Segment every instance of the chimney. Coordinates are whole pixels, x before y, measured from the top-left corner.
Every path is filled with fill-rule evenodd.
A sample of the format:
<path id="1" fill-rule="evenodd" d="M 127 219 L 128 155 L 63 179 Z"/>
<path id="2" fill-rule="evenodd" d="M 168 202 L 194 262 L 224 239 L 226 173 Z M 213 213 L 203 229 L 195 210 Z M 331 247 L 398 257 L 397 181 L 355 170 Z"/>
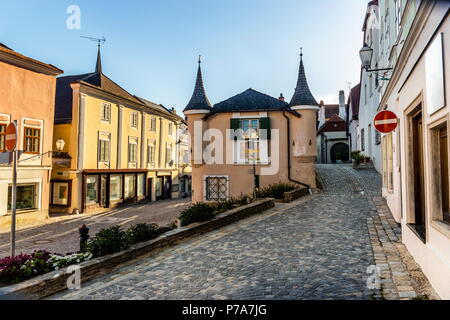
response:
<path id="1" fill-rule="evenodd" d="M 279 100 L 284 102 L 285 100 L 285 96 L 284 98 L 283 93 L 280 93 L 280 97 L 278 98 Z"/>
<path id="2" fill-rule="evenodd" d="M 346 118 L 346 111 L 345 106 L 346 108 L 345 97 L 345 93 L 344 91 L 340 91 L 339 94 L 339 116 L 343 119 L 345 120 Z"/>
<path id="3" fill-rule="evenodd" d="M 171 111 L 172 113 L 177 114 L 176 110 L 173 106 L 171 109 Z"/>

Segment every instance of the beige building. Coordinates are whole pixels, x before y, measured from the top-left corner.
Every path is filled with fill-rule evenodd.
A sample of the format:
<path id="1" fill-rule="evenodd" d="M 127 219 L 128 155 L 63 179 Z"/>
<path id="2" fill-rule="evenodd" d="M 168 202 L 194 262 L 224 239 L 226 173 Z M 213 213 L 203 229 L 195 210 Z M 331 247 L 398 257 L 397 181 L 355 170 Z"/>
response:
<path id="1" fill-rule="evenodd" d="M 89 212 L 107 209 L 125 203 L 148 199 L 152 201 L 179 197 L 179 171 L 177 151 L 178 145 L 177 129 L 183 119 L 163 106 L 131 94 L 103 74 L 99 49 L 96 72 L 58 78 L 55 118 L 54 142 L 60 139 L 65 141 L 64 150 L 54 157 L 56 164 L 52 173 L 51 190 L 51 211 L 70 213 L 75 212 Z"/>
<path id="2" fill-rule="evenodd" d="M 450 299 L 450 209 L 449 169 L 448 165 L 449 151 L 448 138 L 450 115 L 449 99 L 450 87 L 450 22 L 449 15 L 450 3 L 446 1 L 407 1 L 402 4 L 399 14 L 400 20 L 398 43 L 392 55 L 396 63 L 391 79 L 387 85 L 378 110 L 388 109 L 396 113 L 399 119 L 399 127 L 392 133 L 382 136 L 383 164 L 383 193 L 391 210 L 402 225 L 402 240 L 416 261 L 420 266 L 441 298 Z M 412 18 L 407 16 L 410 10 L 414 10 Z M 400 33 L 405 29 L 410 31 L 406 34 Z M 403 23 L 410 24 L 404 29 Z"/>
<path id="3" fill-rule="evenodd" d="M 200 65 L 193 96 L 185 110 L 192 146 L 191 158 L 192 170 L 192 202 L 213 201 L 220 201 L 244 195 L 252 195 L 255 188 L 267 186 L 281 181 L 304 185 L 312 188 L 316 187 L 315 172 L 315 163 L 317 154 L 316 143 L 316 122 L 319 106 L 310 91 L 306 79 L 303 61 L 301 59 L 297 86 L 291 103 L 286 103 L 282 97 L 277 99 L 251 89 L 212 106 L 206 96 Z M 214 141 L 214 148 L 210 145 Z"/>
<path id="4" fill-rule="evenodd" d="M 52 165 L 51 152 L 56 149 L 52 142 L 53 132 L 53 118 L 56 82 L 56 76 L 63 72 L 51 65 L 23 56 L 0 43 L 0 228 L 10 226 L 11 192 L 12 179 L 11 156 L 5 149 L 5 131 L 8 124 L 13 121 L 17 121 L 18 129 L 18 138 L 17 147 L 19 151 L 17 199 L 17 207 L 18 211 L 17 220 L 19 225 L 28 221 L 44 219 L 48 217 L 49 205 L 49 184 Z"/>

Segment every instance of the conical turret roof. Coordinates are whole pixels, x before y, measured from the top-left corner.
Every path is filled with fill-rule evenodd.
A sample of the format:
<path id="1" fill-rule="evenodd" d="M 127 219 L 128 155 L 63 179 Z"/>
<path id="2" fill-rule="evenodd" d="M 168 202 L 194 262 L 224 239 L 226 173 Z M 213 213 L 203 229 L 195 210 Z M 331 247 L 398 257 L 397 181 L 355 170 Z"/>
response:
<path id="1" fill-rule="evenodd" d="M 191 99 L 188 104 L 184 110 L 184 111 L 197 110 L 210 110 L 212 109 L 211 104 L 207 97 L 204 86 L 203 82 L 201 66 L 201 61 L 199 58 L 199 63 L 196 82 L 193 94 Z"/>
<path id="2" fill-rule="evenodd" d="M 312 94 L 309 88 L 306 77 L 305 70 L 303 62 L 303 52 L 300 55 L 300 65 L 297 85 L 292 99 L 290 103 L 291 108 L 293 106 L 308 105 L 319 106 L 319 105 Z"/>

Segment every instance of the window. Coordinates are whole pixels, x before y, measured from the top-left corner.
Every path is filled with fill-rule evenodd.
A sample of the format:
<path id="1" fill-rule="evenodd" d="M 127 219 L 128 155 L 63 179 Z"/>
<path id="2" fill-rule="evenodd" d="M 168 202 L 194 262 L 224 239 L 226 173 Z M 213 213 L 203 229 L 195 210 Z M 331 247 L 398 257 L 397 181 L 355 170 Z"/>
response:
<path id="1" fill-rule="evenodd" d="M 375 130 L 375 143 L 376 145 L 380 145 L 381 143 L 381 133 L 377 130 Z"/>
<path id="2" fill-rule="evenodd" d="M 155 132 L 156 132 L 157 122 L 157 121 L 156 117 L 152 117 L 150 121 L 150 131 Z"/>
<path id="3" fill-rule="evenodd" d="M 101 162 L 109 162 L 110 160 L 110 135 L 108 134 L 100 134 L 99 136 L 98 149 L 98 161 Z"/>
<path id="4" fill-rule="evenodd" d="M 129 163 L 136 163 L 137 161 L 137 138 L 129 138 L 128 151 L 128 159 Z"/>
<path id="5" fill-rule="evenodd" d="M 136 178 L 134 174 L 128 174 L 130 175 L 125 175 L 125 186 L 124 195 L 125 199 L 135 198 L 135 186 Z"/>
<path id="6" fill-rule="evenodd" d="M 443 216 L 443 220 L 448 223 L 450 223 L 450 213 L 449 206 L 450 208 L 449 191 L 450 193 L 449 184 L 449 179 L 448 156 L 448 148 L 447 125 L 439 130 L 439 157 L 440 165 L 441 187 L 442 208 Z"/>
<path id="7" fill-rule="evenodd" d="M 369 79 L 368 77 L 369 84 L 369 88 L 370 96 L 374 95 L 373 94 L 373 78 L 372 74 L 369 74 Z"/>
<path id="8" fill-rule="evenodd" d="M 41 131 L 40 129 L 25 127 L 24 151 L 26 153 L 35 154 L 39 154 L 40 152 L 40 139 Z"/>
<path id="9" fill-rule="evenodd" d="M 36 195 L 37 188 L 37 184 L 30 184 L 28 185 L 17 185 L 16 198 L 17 196 L 16 205 L 16 210 L 30 210 L 37 209 L 37 193 Z M 7 206 L 8 210 L 11 210 L 12 196 L 12 188 L 10 185 L 8 188 L 8 204 Z"/>
<path id="10" fill-rule="evenodd" d="M 268 139 L 270 139 L 270 118 L 261 118 L 259 119 L 231 119 L 231 127 L 233 136 L 236 141 L 235 148 L 236 146 L 236 162 L 250 164 L 256 162 L 262 162 L 266 163 L 269 161 L 268 156 Z M 238 129 L 243 130 L 239 133 L 235 133 Z"/>
<path id="11" fill-rule="evenodd" d="M 137 179 L 138 188 L 137 191 L 137 196 L 140 197 L 145 196 L 145 174 L 138 174 Z"/>
<path id="12" fill-rule="evenodd" d="M 110 178 L 110 200 L 115 201 L 120 200 L 122 197 L 122 175 L 111 175 Z"/>
<path id="13" fill-rule="evenodd" d="M 378 88 L 379 86 L 379 79 L 378 74 L 375 74 L 375 88 Z M 375 64 L 375 69 L 378 69 L 378 63 Z"/>
<path id="14" fill-rule="evenodd" d="M 99 177 L 97 176 L 87 176 L 86 181 L 86 204 L 94 204 L 99 202 L 99 196 L 98 192 L 99 186 Z"/>
<path id="15" fill-rule="evenodd" d="M 173 133 L 173 123 L 169 123 L 168 130 L 168 135 L 170 135 L 170 137 Z"/>
<path id="16" fill-rule="evenodd" d="M 111 105 L 107 103 L 102 103 L 101 106 L 100 111 L 100 115 L 101 121 L 110 123 L 111 119 Z"/>
<path id="17" fill-rule="evenodd" d="M 364 103 L 367 104 L 367 84 L 365 84 L 364 87 Z"/>
<path id="18" fill-rule="evenodd" d="M 0 124 L 0 152 L 5 152 L 6 150 L 5 144 L 6 136 L 6 125 L 4 124 Z"/>
<path id="19" fill-rule="evenodd" d="M 149 140 L 148 142 L 147 153 L 148 151 L 147 157 L 148 155 L 148 163 L 154 165 L 155 163 L 155 142 L 153 140 Z"/>
<path id="20" fill-rule="evenodd" d="M 398 36 L 400 32 L 401 28 L 402 7 L 402 5 L 401 0 L 394 0 L 395 4 L 395 17 L 396 35 Z"/>
<path id="21" fill-rule="evenodd" d="M 139 114 L 137 112 L 133 112 L 131 115 L 131 127 L 134 128 L 138 128 L 138 122 Z"/>
<path id="22" fill-rule="evenodd" d="M 363 129 L 361 129 L 361 150 L 364 151 L 365 151 L 365 130 Z"/>
<path id="23" fill-rule="evenodd" d="M 206 186 L 206 200 L 209 201 L 222 201 L 227 200 L 228 196 L 228 181 L 227 177 L 207 177 L 205 182 Z"/>
<path id="24" fill-rule="evenodd" d="M 172 144 L 168 143 L 167 142 L 166 149 L 166 163 L 169 165 L 171 165 L 172 159 Z"/>
<path id="25" fill-rule="evenodd" d="M 70 206 L 70 181 L 52 181 L 51 184 L 52 195 L 51 198 L 51 205 L 60 206 Z"/>

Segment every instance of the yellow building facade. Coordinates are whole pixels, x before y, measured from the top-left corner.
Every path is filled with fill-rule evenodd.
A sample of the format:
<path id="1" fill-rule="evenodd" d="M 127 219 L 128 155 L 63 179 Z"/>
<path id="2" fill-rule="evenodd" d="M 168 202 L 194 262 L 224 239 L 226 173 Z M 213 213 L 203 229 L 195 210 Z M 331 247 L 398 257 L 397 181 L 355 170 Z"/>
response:
<path id="1" fill-rule="evenodd" d="M 178 127 L 183 123 L 183 119 L 165 107 L 132 95 L 103 74 L 99 55 L 96 71 L 92 73 L 58 78 L 57 85 L 55 121 L 53 140 L 55 144 L 59 141 L 64 141 L 64 146 L 54 157 L 54 165 L 52 173 L 50 207 L 52 212 L 76 213 L 97 211 L 115 207 L 124 203 L 146 200 L 153 201 L 180 197 L 179 182 L 180 165 Z"/>

